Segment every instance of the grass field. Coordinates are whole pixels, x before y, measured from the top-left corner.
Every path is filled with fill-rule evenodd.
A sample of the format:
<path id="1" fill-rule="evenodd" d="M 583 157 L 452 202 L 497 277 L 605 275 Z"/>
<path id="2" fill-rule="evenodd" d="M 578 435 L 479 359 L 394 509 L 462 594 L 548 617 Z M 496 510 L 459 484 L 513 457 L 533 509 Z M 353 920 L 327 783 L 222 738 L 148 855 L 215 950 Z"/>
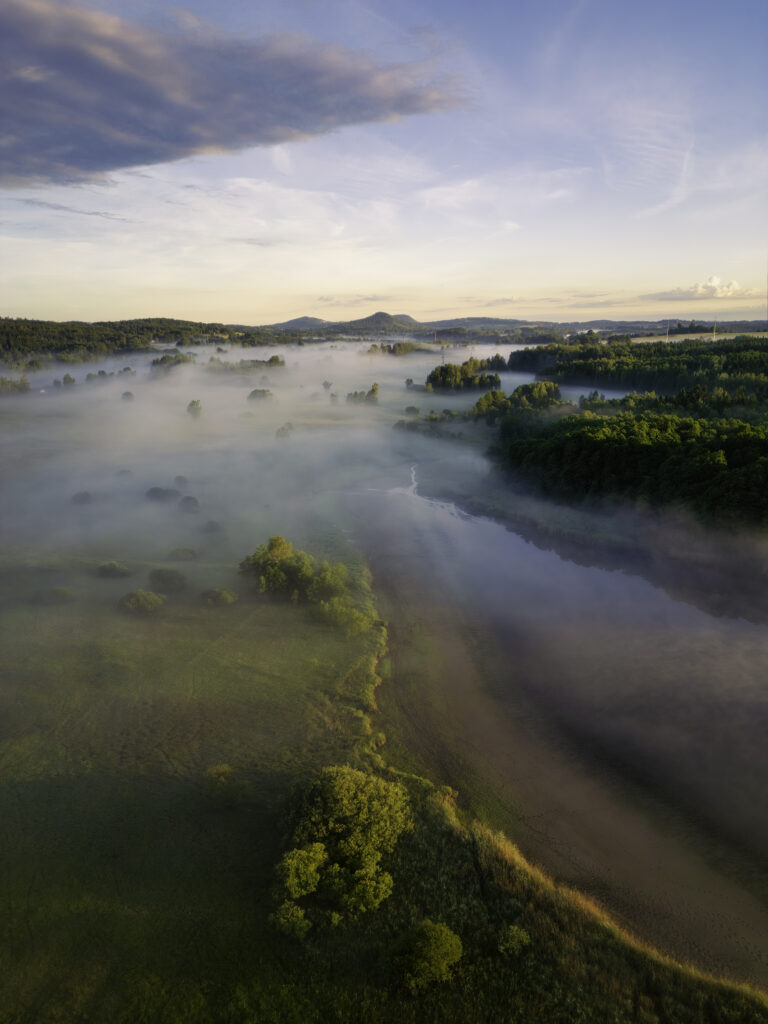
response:
<path id="1" fill-rule="evenodd" d="M 314 621 L 305 609 L 247 598 L 232 607 L 207 609 L 192 600 L 171 602 L 155 617 L 142 619 L 117 612 L 111 580 L 106 603 L 90 597 L 62 605 L 6 604 L 2 618 L 3 662 L 0 809 L 3 825 L 2 1020 L 23 1021 L 197 1019 L 185 1001 L 208 1003 L 215 986 L 233 987 L 253 974 L 255 956 L 269 955 L 269 886 L 281 836 L 277 821 L 281 801 L 296 779 L 321 765 L 350 758 L 364 725 L 339 684 L 368 647 Z M 209 772 L 223 764 L 232 772 Z"/>
<path id="2" fill-rule="evenodd" d="M 459 813 L 453 794 L 419 777 L 426 769 L 441 774 L 441 757 L 461 758 L 461 725 L 443 708 L 443 744 L 430 750 L 420 732 L 417 677 L 426 663 L 451 657 L 418 622 L 387 659 L 380 624 L 355 638 L 318 622 L 307 607 L 266 601 L 241 586 L 241 601 L 226 608 L 206 608 L 193 596 L 203 584 L 237 585 L 233 570 L 220 565 L 190 565 L 191 594 L 171 599 L 155 616 L 142 618 L 117 611 L 117 597 L 137 581 L 97 579 L 92 564 L 29 560 L 2 567 L 4 677 L 0 694 L 0 812 L 3 821 L 0 1016 L 4 1024 L 304 1024 L 308 1022 L 462 1022 L 473 1024 L 629 1022 L 691 1024 L 768 1022 L 768 1004 L 758 995 L 702 979 L 633 944 L 591 904 L 534 871 L 505 839 Z M 395 889 L 379 910 L 335 929 L 315 930 L 304 943 L 278 933 L 272 925 L 274 870 L 286 840 L 282 813 L 291 790 L 325 764 L 350 762 L 406 783 L 416 824 L 386 863 Z M 411 993 L 403 982 L 404 941 L 423 919 L 443 922 L 460 937 L 464 952 L 452 978 Z M 472 810 L 498 818 L 492 790 L 466 773 Z M 355 563 L 352 573 L 358 604 L 371 608 L 366 569 Z M 392 769 L 381 760 L 379 728 L 393 726 Z M 511 925 L 528 937 L 523 949 L 503 947 Z M 377 668 L 384 680 L 379 714 L 372 698 Z M 52 604 L 52 592 L 67 580 L 72 599 Z M 396 682 L 411 702 L 395 709 Z"/>

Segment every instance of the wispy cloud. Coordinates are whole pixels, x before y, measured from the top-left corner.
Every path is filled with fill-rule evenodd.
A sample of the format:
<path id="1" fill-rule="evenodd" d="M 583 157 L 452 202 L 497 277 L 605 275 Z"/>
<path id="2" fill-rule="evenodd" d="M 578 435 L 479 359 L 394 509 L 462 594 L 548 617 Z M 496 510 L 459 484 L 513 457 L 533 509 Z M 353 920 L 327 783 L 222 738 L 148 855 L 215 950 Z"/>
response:
<path id="1" fill-rule="evenodd" d="M 84 216 L 101 218 L 105 219 L 130 223 L 129 219 L 115 214 L 104 211 L 83 210 L 69 205 L 45 201 L 33 198 L 17 198 L 13 197 L 11 201 L 29 207 Z"/>
<path id="2" fill-rule="evenodd" d="M 201 23 L 175 34 L 152 31 L 136 22 L 50 0 L 3 0 L 0 16 L 0 55 L 6 72 L 0 107 L 4 142 L 0 148 L 0 178 L 7 183 L 74 180 L 118 169 L 166 162 L 197 154 L 274 144 L 331 132 L 341 127 L 445 110 L 463 102 L 456 81 L 437 80 L 425 63 L 378 64 L 367 56 L 295 35 L 273 35 L 254 40 L 225 39 Z"/>
<path id="3" fill-rule="evenodd" d="M 639 296 L 640 300 L 661 301 L 729 299 L 750 299 L 759 297 L 759 292 L 741 287 L 736 281 L 724 282 L 717 276 L 711 276 L 703 282 L 694 284 L 688 287 L 678 288 Z"/>
<path id="4" fill-rule="evenodd" d="M 315 301 L 323 306 L 344 307 L 356 306 L 375 303 L 384 303 L 396 301 L 396 297 L 391 295 L 379 294 L 361 294 L 345 296 L 322 295 L 317 297 Z"/>

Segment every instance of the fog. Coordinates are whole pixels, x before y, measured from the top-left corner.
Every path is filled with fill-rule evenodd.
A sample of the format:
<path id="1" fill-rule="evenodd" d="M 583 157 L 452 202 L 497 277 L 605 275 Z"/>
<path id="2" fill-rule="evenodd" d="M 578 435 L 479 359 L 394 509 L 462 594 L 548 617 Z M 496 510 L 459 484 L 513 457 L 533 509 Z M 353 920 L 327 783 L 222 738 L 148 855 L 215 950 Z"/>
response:
<path id="1" fill-rule="evenodd" d="M 552 505 L 497 477 L 483 452 L 491 435 L 451 422 L 455 439 L 392 429 L 410 405 L 421 412 L 467 409 L 478 395 L 435 395 L 405 387 L 406 377 L 420 384 L 441 357 L 439 350 L 402 357 L 368 354 L 366 345 L 341 342 L 278 349 L 196 349 L 195 361 L 161 373 L 150 367 L 154 352 L 66 368 L 77 384 L 55 388 L 50 368 L 31 375 L 32 393 L 4 399 L 0 405 L 4 603 L 32 600 L 47 586 L 68 586 L 78 599 L 94 593 L 94 561 L 117 559 L 133 576 L 109 582 L 110 599 L 146 583 L 147 568 L 178 548 L 192 548 L 198 556 L 189 573 L 201 587 L 228 570 L 275 533 L 323 557 L 350 543 L 369 561 L 395 607 L 419 597 L 444 609 L 446 631 L 455 618 L 494 638 L 487 666 L 480 651 L 479 671 L 510 746 L 536 743 L 536 758 L 567 758 L 572 779 L 596 780 L 627 814 L 648 796 L 664 810 L 694 863 L 701 849 L 723 878 L 733 877 L 751 900 L 750 940 L 733 940 L 749 950 L 726 964 L 736 973 L 765 981 L 767 966 L 755 936 L 768 937 L 768 924 L 758 902 L 765 898 L 768 833 L 765 681 L 768 635 L 760 621 L 748 621 L 737 602 L 720 593 L 715 617 L 710 593 L 697 581 L 695 561 L 704 546 L 730 565 L 733 540 L 723 541 L 693 527 L 653 520 L 654 548 L 633 514 L 608 519 Z M 508 526 L 467 512 L 481 494 L 543 524 L 567 521 L 587 538 L 578 557 L 554 541 L 538 545 Z M 538 785 L 509 780 L 527 817 L 541 815 L 541 828 L 553 843 L 574 841 L 572 820 L 565 840 L 552 797 L 563 776 L 541 769 Z M 611 833 L 610 812 L 596 802 L 580 814 L 585 842 Z M 600 532 L 610 520 L 611 538 L 636 547 L 641 559 L 600 559 Z M 253 368 L 249 373 L 210 369 L 210 356 L 232 364 L 278 355 L 286 366 Z M 593 869 L 614 878 L 616 892 L 605 897 L 634 920 L 619 892 L 634 882 L 613 873 L 607 854 Z M 489 735 L 484 757 L 490 774 L 503 772 L 503 734 Z M 764 549 L 760 538 L 746 538 L 746 549 L 759 575 Z M 367 391 L 378 383 L 378 403 L 347 403 L 347 393 Z M 505 391 L 531 379 L 527 374 L 504 374 Z M 500 673 L 491 663 L 500 650 L 507 668 Z M 166 490 L 165 501 L 146 496 L 152 487 Z M 678 539 L 690 540 L 690 568 Z M 187 411 L 190 401 L 200 401 L 199 416 Z M 248 399 L 253 389 L 268 390 L 268 396 Z M 100 370 L 115 375 L 85 383 Z"/>

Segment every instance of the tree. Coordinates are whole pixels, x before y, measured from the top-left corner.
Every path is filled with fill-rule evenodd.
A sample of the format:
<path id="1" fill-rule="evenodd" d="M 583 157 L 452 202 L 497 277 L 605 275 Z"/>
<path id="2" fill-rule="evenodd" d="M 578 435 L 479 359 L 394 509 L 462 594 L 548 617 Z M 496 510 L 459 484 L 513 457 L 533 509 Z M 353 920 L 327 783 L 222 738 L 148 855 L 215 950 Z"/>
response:
<path id="1" fill-rule="evenodd" d="M 286 595 L 295 600 L 308 599 L 308 592 L 314 578 L 314 559 L 303 551 L 295 551 L 291 543 L 281 536 L 272 536 L 267 545 L 261 545 L 254 554 L 249 556 L 240 563 L 239 569 L 241 573 L 254 576 L 258 579 L 260 592 Z"/>
<path id="2" fill-rule="evenodd" d="M 107 578 L 118 578 L 128 576 L 131 574 L 129 569 L 121 562 L 111 560 L 100 563 L 97 567 L 97 573 L 100 577 Z"/>
<path id="3" fill-rule="evenodd" d="M 194 418 L 199 417 L 202 411 L 202 405 L 200 400 L 191 400 L 187 406 L 187 412 Z"/>
<path id="4" fill-rule="evenodd" d="M 460 960 L 463 954 L 461 939 L 445 924 L 425 919 L 415 928 L 410 937 L 406 959 L 406 983 L 412 991 L 416 991 L 436 981 L 446 981 L 450 979 L 453 966 Z"/>
<path id="5" fill-rule="evenodd" d="M 118 604 L 120 609 L 134 614 L 145 615 L 153 614 L 160 609 L 166 600 L 164 596 L 150 591 L 139 590 L 128 593 L 121 598 Z"/>
<path id="6" fill-rule="evenodd" d="M 292 847 L 285 853 L 277 868 L 278 881 L 277 898 L 282 904 L 272 920 L 281 929 L 296 934 L 305 932 L 313 923 L 334 923 L 376 909 L 393 891 L 393 878 L 380 865 L 382 857 L 391 852 L 402 834 L 413 827 L 408 797 L 403 786 L 346 766 L 326 766 L 297 802 Z"/>

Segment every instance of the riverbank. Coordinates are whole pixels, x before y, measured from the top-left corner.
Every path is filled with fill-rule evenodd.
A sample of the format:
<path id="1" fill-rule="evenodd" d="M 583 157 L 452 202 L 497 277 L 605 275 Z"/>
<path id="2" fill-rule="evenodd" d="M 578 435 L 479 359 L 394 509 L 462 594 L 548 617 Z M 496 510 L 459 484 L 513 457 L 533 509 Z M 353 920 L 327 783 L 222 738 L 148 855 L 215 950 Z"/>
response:
<path id="1" fill-rule="evenodd" d="M 535 678 L 542 672 L 546 641 L 525 631 L 525 617 L 502 616 L 494 622 L 479 609 L 464 607 L 449 596 L 451 552 L 446 549 L 444 566 L 436 573 L 434 558 L 423 548 L 424 535 L 404 523 L 385 540 L 379 530 L 369 552 L 376 590 L 390 628 L 393 677 L 379 693 L 390 762 L 422 773 L 458 789 L 466 807 L 510 835 L 526 856 L 560 881 L 574 886 L 600 902 L 626 929 L 657 948 L 716 975 L 768 986 L 768 912 L 760 891 L 765 883 L 732 847 L 726 859 L 673 804 L 635 788 L 614 766 L 565 737 L 536 696 Z M 552 648 L 557 647 L 557 620 L 547 624 Z M 444 505 L 446 517 L 458 513 Z"/>

